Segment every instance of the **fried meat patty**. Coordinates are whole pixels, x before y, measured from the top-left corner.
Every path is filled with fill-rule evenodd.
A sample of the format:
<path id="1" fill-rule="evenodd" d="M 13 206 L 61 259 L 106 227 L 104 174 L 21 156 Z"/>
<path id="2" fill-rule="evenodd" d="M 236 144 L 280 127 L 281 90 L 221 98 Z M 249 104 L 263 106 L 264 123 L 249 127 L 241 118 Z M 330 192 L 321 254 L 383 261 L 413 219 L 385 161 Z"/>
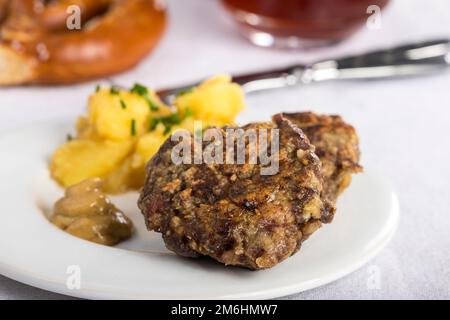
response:
<path id="1" fill-rule="evenodd" d="M 187 257 L 208 256 L 222 263 L 254 269 L 270 268 L 298 251 L 303 241 L 321 226 L 322 222 L 330 222 L 334 213 L 334 207 L 323 197 L 323 185 L 320 161 L 308 139 L 302 131 L 281 115 L 275 115 L 272 122 L 249 124 L 241 129 L 269 130 L 278 129 L 279 135 L 278 172 L 273 175 L 261 175 L 263 165 L 259 162 L 255 164 L 174 164 L 171 156 L 172 150 L 178 142 L 174 142 L 168 139 L 148 164 L 146 181 L 138 204 L 144 216 L 148 229 L 160 232 L 168 249 Z M 226 128 L 209 128 L 214 131 L 226 140 L 228 135 Z M 226 150 L 225 146 L 217 142 L 222 150 Z M 203 141 L 203 147 L 211 143 Z M 246 140 L 246 151 L 250 150 Z M 269 149 L 272 143 L 268 139 Z"/>
<path id="2" fill-rule="evenodd" d="M 305 112 L 301 113 L 284 113 L 283 116 L 288 119 L 303 131 L 315 147 L 315 152 L 322 162 L 322 169 L 324 194 L 326 199 L 334 204 L 338 196 L 350 185 L 352 174 L 357 173 L 362 171 L 362 167 L 358 164 L 360 158 L 359 143 L 359 139 L 355 130 L 352 126 L 343 121 L 342 117 L 335 115 L 331 116 L 325 115 L 318 115 L 311 112 Z"/>

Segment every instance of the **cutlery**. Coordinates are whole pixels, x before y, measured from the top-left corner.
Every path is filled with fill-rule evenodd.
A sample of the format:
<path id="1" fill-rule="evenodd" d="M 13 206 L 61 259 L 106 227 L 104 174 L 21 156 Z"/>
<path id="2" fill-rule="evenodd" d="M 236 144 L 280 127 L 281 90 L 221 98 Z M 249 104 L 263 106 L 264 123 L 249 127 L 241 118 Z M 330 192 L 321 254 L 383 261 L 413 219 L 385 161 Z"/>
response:
<path id="1" fill-rule="evenodd" d="M 427 42 L 404 45 L 389 49 L 375 51 L 360 55 L 321 61 L 307 65 L 295 65 L 277 69 L 234 76 L 233 81 L 241 85 L 245 94 L 274 89 L 310 84 L 318 82 L 334 80 L 381 79 L 409 76 L 416 76 L 445 70 L 450 64 L 450 39 L 441 39 Z M 177 95 L 199 84 L 199 82 L 179 87 L 159 90 L 158 94 L 164 102 L 170 104 Z"/>

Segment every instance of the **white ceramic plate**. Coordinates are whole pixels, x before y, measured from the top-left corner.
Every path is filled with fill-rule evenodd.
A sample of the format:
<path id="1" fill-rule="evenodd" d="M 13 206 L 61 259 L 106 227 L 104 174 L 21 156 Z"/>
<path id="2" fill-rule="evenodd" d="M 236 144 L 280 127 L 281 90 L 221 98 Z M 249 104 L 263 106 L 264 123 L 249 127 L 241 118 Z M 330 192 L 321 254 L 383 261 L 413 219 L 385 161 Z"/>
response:
<path id="1" fill-rule="evenodd" d="M 398 217 L 398 204 L 394 192 L 385 180 L 369 172 L 356 176 L 351 186 L 340 199 L 334 223 L 325 226 L 311 237 L 303 246 L 300 252 L 272 269 L 257 272 L 231 267 L 226 267 L 207 259 L 194 260 L 178 257 L 166 250 L 159 234 L 146 231 L 142 218 L 136 206 L 137 193 L 132 193 L 113 199 L 130 216 L 138 230 L 133 239 L 114 248 L 98 245 L 70 236 L 51 225 L 45 216 L 63 192 L 50 178 L 47 167 L 49 157 L 54 149 L 64 141 L 66 134 L 71 131 L 73 122 L 55 121 L 14 131 L 0 138 L 0 148 L 3 152 L 0 161 L 0 273 L 15 280 L 44 289 L 68 295 L 85 298 L 118 299 L 245 299 L 274 298 L 310 289 L 333 281 L 350 273 L 369 261 L 388 243 L 396 228 Z M 72 283 L 79 269 L 81 289 L 68 289 L 67 282 Z"/>

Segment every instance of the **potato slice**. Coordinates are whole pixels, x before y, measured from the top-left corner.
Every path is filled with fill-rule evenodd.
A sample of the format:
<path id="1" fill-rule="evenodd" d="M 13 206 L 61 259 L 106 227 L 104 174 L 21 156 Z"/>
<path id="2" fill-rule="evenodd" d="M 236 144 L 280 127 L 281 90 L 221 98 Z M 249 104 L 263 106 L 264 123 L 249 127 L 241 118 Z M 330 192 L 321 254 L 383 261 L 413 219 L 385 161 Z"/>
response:
<path id="1" fill-rule="evenodd" d="M 138 189 L 142 187 L 145 179 L 145 167 L 147 163 L 158 150 L 167 137 L 162 134 L 162 127 L 150 133 L 144 134 L 136 143 L 134 152 L 130 155 L 117 167 L 104 178 L 104 191 L 108 193 L 115 194 L 124 192 L 130 189 Z"/>

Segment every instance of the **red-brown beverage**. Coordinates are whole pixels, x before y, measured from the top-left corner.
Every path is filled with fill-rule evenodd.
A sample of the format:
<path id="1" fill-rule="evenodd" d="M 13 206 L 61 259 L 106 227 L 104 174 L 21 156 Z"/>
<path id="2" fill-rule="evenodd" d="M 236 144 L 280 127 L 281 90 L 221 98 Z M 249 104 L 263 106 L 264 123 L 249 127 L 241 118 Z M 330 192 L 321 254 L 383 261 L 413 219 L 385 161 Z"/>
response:
<path id="1" fill-rule="evenodd" d="M 389 0 L 222 0 L 240 26 L 242 32 L 256 44 L 266 46 L 300 47 L 306 44 L 320 44 L 340 41 L 352 34 L 359 28 L 364 25 L 371 14 L 375 14 L 387 4 Z"/>

